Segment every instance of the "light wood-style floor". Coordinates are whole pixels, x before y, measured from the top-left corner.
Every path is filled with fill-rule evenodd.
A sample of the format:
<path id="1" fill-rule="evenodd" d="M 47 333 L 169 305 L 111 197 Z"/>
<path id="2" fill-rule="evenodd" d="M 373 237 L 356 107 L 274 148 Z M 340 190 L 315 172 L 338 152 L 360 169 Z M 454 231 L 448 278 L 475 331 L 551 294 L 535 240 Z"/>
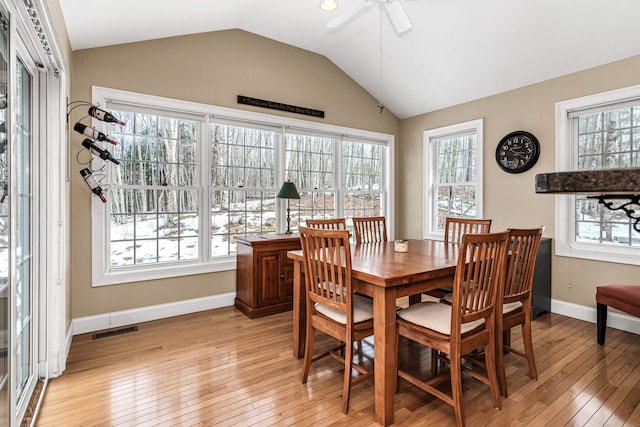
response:
<path id="1" fill-rule="evenodd" d="M 291 355 L 291 312 L 250 320 L 232 307 L 140 324 L 137 332 L 93 340 L 90 334 L 74 337 L 66 370 L 62 376 L 50 381 L 36 426 L 292 426 L 375 426 L 372 379 L 353 388 L 349 414 L 345 416 L 340 410 L 342 373 L 338 362 L 326 358 L 312 366 L 308 385 L 300 384 L 302 362 Z M 544 314 L 534 321 L 534 342 L 539 378 L 537 383 L 528 377 L 526 363 L 513 355 L 506 355 L 510 396 L 504 400 L 502 410 L 493 409 L 488 387 L 468 377 L 464 378 L 464 402 L 467 426 L 606 426 L 640 426 L 640 336 L 609 328 L 606 347 L 596 345 L 595 325 L 553 314 Z M 454 424 L 453 411 L 449 406 L 403 381 L 395 399 L 396 426 L 448 426 Z M 405 343 L 402 352 L 402 363 L 427 373 L 430 365 L 429 352 Z M 370 340 L 362 345 L 365 356 L 373 354 Z M 513 346 L 520 347 L 520 332 L 513 334 Z M 328 339 L 320 339 L 319 344 L 329 345 Z"/>

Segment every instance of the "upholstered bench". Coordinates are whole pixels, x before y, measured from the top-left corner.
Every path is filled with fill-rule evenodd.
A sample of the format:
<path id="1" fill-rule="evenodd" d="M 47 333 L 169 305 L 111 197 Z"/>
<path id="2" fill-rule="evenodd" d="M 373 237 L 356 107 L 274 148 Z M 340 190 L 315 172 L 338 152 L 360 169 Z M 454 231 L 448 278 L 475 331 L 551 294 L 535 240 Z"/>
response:
<path id="1" fill-rule="evenodd" d="M 640 317 L 640 285 L 603 285 L 597 287 L 596 297 L 597 307 L 597 338 L 598 344 L 603 345 L 605 341 L 607 314 L 607 307 L 609 306 L 634 316 Z"/>

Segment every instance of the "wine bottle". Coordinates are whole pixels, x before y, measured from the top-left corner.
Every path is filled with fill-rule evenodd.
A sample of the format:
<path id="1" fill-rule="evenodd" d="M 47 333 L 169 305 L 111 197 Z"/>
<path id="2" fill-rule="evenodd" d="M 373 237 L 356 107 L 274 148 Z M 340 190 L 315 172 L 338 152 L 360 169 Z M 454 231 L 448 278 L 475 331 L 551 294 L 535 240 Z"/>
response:
<path id="1" fill-rule="evenodd" d="M 0 196 L 0 203 L 4 203 L 5 200 L 8 194 L 8 184 L 6 181 L 2 183 L 2 192 Z"/>
<path id="2" fill-rule="evenodd" d="M 112 162 L 117 165 L 120 165 L 119 161 L 113 158 L 110 152 L 99 147 L 95 145 L 92 140 L 87 138 L 82 143 L 83 146 L 91 151 L 102 159 L 104 160 L 108 160 Z"/>
<path id="3" fill-rule="evenodd" d="M 88 114 L 102 121 L 112 123 L 116 123 L 124 126 L 127 124 L 124 122 L 119 120 L 114 116 L 110 113 L 95 106 L 91 106 L 88 111 Z"/>
<path id="4" fill-rule="evenodd" d="M 90 169 L 89 168 L 85 168 L 81 170 L 80 169 L 80 173 L 87 185 L 91 190 L 95 194 L 101 199 L 103 203 L 106 203 L 107 201 L 104 195 L 102 188 Z"/>
<path id="5" fill-rule="evenodd" d="M 74 125 L 74 130 L 81 134 L 89 137 L 95 140 L 101 141 L 105 141 L 113 145 L 117 145 L 117 141 L 110 139 L 109 136 L 99 131 L 94 128 L 89 127 L 79 122 Z"/>

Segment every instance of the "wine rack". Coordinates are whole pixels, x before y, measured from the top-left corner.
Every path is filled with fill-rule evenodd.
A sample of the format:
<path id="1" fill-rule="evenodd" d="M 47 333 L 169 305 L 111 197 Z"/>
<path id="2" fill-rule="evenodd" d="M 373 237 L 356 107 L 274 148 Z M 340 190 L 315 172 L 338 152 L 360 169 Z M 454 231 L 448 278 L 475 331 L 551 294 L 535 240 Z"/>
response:
<path id="1" fill-rule="evenodd" d="M 82 142 L 82 148 L 88 150 L 91 155 L 89 162 L 89 166 L 95 155 L 104 161 L 108 161 L 119 166 L 119 161 L 113 157 L 108 149 L 100 146 L 101 142 L 117 146 L 118 142 L 112 139 L 104 133 L 83 123 L 81 121 L 92 117 L 104 122 L 125 126 L 125 122 L 121 121 L 108 111 L 86 101 L 72 101 L 67 106 L 67 122 L 69 125 L 69 119 L 72 111 L 82 107 L 87 108 L 87 115 L 83 117 L 73 125 L 73 130 L 86 137 Z M 88 167 L 83 167 L 80 171 L 81 176 L 93 194 L 99 197 L 103 203 L 107 202 L 105 195 L 107 186 L 103 186 L 98 177 L 98 172 L 104 171 L 104 165 L 100 170 L 95 171 Z M 77 163 L 83 166 L 88 166 L 79 160 L 80 150 L 76 158 Z"/>

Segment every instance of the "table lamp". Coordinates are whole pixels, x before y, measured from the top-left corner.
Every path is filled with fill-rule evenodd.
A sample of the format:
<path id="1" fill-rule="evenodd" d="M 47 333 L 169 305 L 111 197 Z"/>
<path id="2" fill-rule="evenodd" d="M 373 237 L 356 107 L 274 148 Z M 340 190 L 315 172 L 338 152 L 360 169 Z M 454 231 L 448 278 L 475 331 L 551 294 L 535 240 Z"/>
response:
<path id="1" fill-rule="evenodd" d="M 285 181 L 277 195 L 277 198 L 287 199 L 287 215 L 286 219 L 287 223 L 287 228 L 284 234 L 292 234 L 290 227 L 290 214 L 289 199 L 300 199 L 300 196 L 296 188 L 294 183 L 290 181 Z"/>

